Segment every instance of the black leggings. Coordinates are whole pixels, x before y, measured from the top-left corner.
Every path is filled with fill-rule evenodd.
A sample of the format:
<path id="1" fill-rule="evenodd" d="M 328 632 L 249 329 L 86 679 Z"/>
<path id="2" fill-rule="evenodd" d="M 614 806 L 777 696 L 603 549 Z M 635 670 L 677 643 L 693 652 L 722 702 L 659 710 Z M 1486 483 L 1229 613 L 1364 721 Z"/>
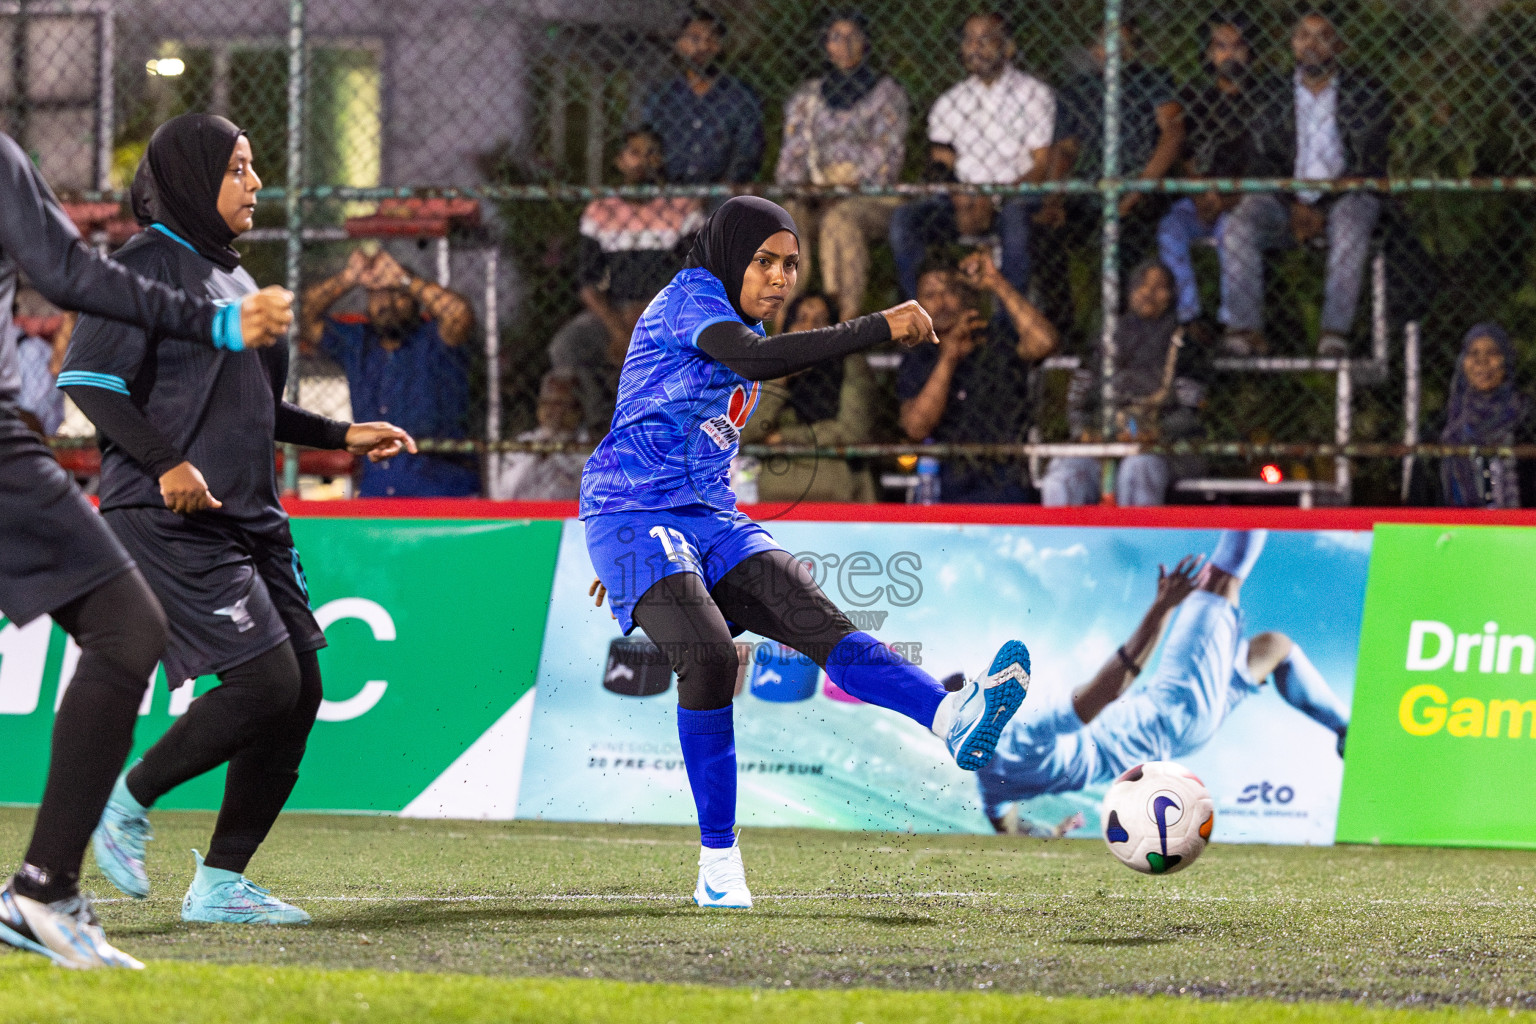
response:
<path id="1" fill-rule="evenodd" d="M 739 664 L 730 624 L 784 644 L 807 655 L 823 668 L 833 647 L 857 629 L 820 589 L 804 565 L 784 550 L 775 550 L 752 555 L 728 572 L 711 591 L 706 591 L 702 578 L 692 573 L 669 574 L 646 591 L 633 609 L 633 619 L 667 656 L 678 677 L 679 706 L 692 711 L 716 710 L 732 703 Z"/>
<path id="2" fill-rule="evenodd" d="M 131 567 L 86 595 L 54 611 L 53 617 L 82 648 L 79 662 L 55 718 L 48 778 L 26 859 L 16 883 L 23 895 L 49 902 L 74 895 L 85 849 L 129 752 L 141 702 L 167 641 L 167 623 L 162 609 L 139 571 Z"/>
<path id="3" fill-rule="evenodd" d="M 224 798 L 206 862 L 211 867 L 242 872 L 271 828 L 298 779 L 298 769 L 323 696 L 316 652 L 296 655 L 287 640 L 273 650 L 219 674 L 221 685 L 193 701 L 188 710 L 129 773 L 127 785 L 135 799 L 147 806 L 181 784 L 228 761 Z"/>

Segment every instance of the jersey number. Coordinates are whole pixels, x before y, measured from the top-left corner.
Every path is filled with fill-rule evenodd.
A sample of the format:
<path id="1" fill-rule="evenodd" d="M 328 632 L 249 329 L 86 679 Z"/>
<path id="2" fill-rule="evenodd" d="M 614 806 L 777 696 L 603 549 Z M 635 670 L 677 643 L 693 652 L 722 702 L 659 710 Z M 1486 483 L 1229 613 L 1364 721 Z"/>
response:
<path id="1" fill-rule="evenodd" d="M 698 557 L 688 539 L 678 530 L 658 525 L 649 530 L 649 535 L 659 540 L 669 561 L 681 564 L 698 565 Z"/>

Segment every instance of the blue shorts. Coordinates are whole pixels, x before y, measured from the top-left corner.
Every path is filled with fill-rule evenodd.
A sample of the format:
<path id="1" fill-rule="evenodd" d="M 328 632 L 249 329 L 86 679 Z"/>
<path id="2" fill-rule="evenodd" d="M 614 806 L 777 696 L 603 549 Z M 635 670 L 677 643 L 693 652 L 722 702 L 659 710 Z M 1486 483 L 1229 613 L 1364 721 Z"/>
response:
<path id="1" fill-rule="evenodd" d="M 594 515 L 585 520 L 585 540 L 594 569 L 608 592 L 608 602 L 626 636 L 635 628 L 631 613 L 638 599 L 657 582 L 668 575 L 690 572 L 701 576 L 707 589 L 712 589 L 724 575 L 747 558 L 762 551 L 783 550 L 770 534 L 738 510 L 722 511 L 703 505 L 689 505 L 665 510 L 621 512 Z"/>

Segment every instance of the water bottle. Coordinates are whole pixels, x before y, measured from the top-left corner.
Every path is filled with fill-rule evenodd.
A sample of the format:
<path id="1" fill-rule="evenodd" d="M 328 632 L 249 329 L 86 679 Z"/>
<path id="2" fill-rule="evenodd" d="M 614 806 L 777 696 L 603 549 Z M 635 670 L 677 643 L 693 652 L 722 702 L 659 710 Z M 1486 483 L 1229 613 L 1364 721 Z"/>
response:
<path id="1" fill-rule="evenodd" d="M 759 500 L 758 481 L 761 466 L 759 460 L 753 457 L 739 456 L 731 462 L 731 485 L 739 504 L 757 504 Z"/>
<path id="2" fill-rule="evenodd" d="M 935 457 L 927 455 L 918 457 L 917 466 L 918 482 L 915 491 L 915 503 L 927 505 L 939 503 L 941 493 L 940 470 L 940 461 Z"/>

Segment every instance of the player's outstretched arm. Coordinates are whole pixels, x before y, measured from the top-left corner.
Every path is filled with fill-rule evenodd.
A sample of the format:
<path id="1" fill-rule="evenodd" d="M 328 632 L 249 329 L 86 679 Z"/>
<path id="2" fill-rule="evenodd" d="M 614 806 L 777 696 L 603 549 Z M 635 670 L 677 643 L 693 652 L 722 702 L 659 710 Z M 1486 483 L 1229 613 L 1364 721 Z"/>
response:
<path id="1" fill-rule="evenodd" d="M 1141 672 L 1161 638 L 1177 606 L 1196 589 L 1200 581 L 1202 556 L 1189 554 L 1179 561 L 1172 571 L 1160 564 L 1156 595 L 1144 616 L 1129 638 L 1106 662 L 1091 680 L 1073 693 L 1073 706 L 1081 721 L 1086 725 L 1124 692 Z"/>
<path id="2" fill-rule="evenodd" d="M 0 133 L 0 247 L 13 256 L 35 288 L 57 306 L 138 326 L 152 333 L 208 341 L 226 348 L 268 345 L 285 332 L 292 319 L 290 294 L 281 289 L 267 289 L 225 312 L 213 303 L 139 276 L 94 252 L 83 240 L 24 152 L 11 138 Z"/>
<path id="3" fill-rule="evenodd" d="M 936 341 L 930 317 L 915 301 L 909 301 L 887 310 L 823 328 L 789 333 L 763 338 L 740 321 L 724 321 L 705 328 L 698 336 L 697 346 L 706 354 L 748 380 L 766 381 L 786 376 L 825 361 L 842 358 L 895 339 L 907 346 Z"/>

